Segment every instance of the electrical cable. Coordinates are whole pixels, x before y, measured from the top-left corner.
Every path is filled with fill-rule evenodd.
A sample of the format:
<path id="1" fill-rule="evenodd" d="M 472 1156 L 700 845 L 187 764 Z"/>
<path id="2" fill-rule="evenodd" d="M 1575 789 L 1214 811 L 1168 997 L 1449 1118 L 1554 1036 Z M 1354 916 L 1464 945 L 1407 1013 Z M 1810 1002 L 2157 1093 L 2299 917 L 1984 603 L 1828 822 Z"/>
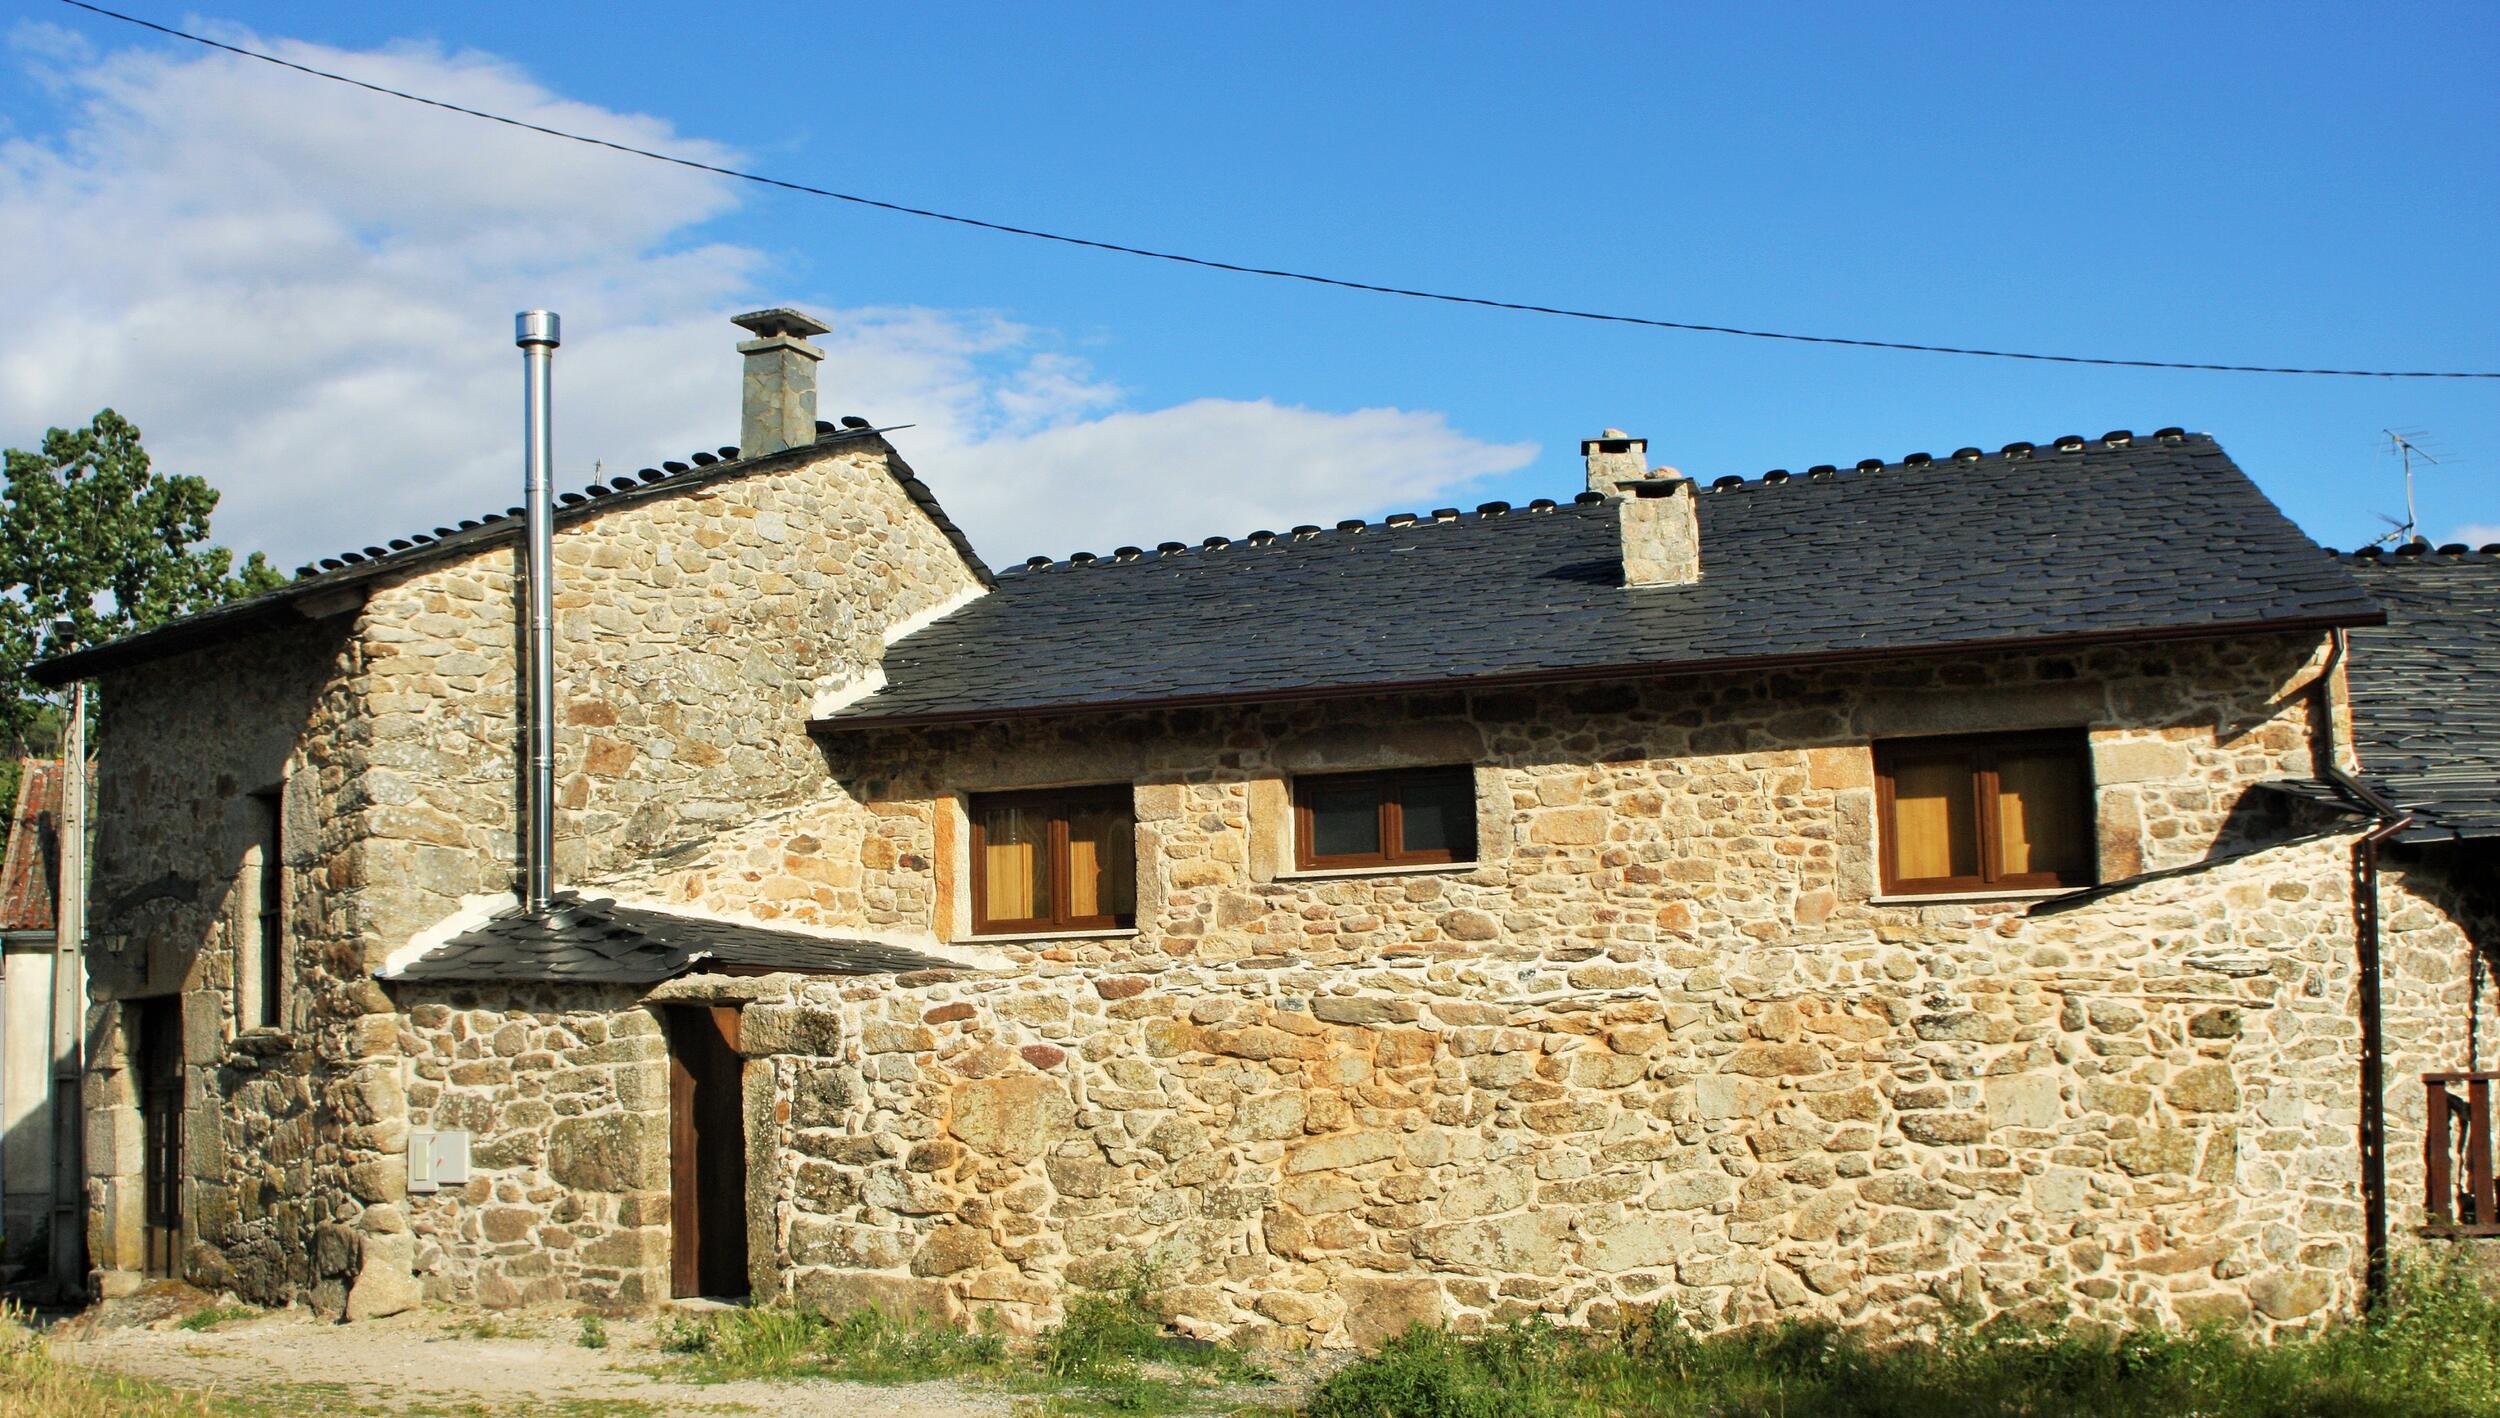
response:
<path id="1" fill-rule="evenodd" d="M 1316 286 L 1486 309 L 1668 330 L 1830 346 L 2075 365 L 2205 372 L 2392 379 L 2500 380 L 2500 371 L 2394 370 L 2293 367 L 2071 355 L 1785 332 L 1645 317 L 1394 286 L 1280 268 L 1264 267 L 1040 230 L 848 193 L 678 156 L 535 123 L 365 81 L 167 26 L 80 0 L 60 0 L 65 5 L 166 36 L 378 94 L 538 134 L 778 189 L 985 231 L 1217 271 L 1298 282 Z"/>

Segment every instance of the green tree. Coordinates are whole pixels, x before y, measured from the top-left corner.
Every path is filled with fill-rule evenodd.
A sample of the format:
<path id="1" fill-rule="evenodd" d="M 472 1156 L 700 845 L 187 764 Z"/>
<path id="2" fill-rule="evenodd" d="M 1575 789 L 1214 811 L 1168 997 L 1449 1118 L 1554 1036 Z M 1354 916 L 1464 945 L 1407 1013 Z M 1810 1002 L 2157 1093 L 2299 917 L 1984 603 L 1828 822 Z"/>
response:
<path id="1" fill-rule="evenodd" d="M 38 660 L 97 644 L 285 583 L 259 552 L 236 567 L 232 552 L 206 542 L 219 493 L 197 476 L 153 472 L 138 428 L 107 407 L 81 430 L 49 429 L 36 450 L 5 450 L 5 489 L 0 491 L 0 675 L 0 739 L 21 752 L 31 745 L 55 700 L 28 677 L 27 668 Z"/>

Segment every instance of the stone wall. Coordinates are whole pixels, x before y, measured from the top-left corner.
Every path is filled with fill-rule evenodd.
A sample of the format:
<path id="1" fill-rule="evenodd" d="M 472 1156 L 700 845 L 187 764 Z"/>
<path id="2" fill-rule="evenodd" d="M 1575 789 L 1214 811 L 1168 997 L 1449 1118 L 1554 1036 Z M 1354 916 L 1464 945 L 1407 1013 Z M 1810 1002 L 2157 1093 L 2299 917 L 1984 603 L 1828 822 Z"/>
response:
<path id="1" fill-rule="evenodd" d="M 382 1140 L 364 1130 L 378 1120 L 353 1104 L 350 1027 L 371 988 L 355 967 L 351 897 L 335 889 L 353 880 L 348 775 L 329 726 L 353 717 L 354 644 L 345 618 L 308 621 L 108 678 L 99 686 L 98 778 L 90 946 L 87 1117 L 91 1256 L 112 1289 L 136 1284 L 145 1259 L 140 1120 L 126 1001 L 177 998 L 184 1056 L 182 1257 L 195 1278 L 275 1302 L 302 1293 L 339 1305 L 361 1259 L 354 1240 L 330 1232 L 349 1204 L 340 1185 L 348 1156 Z M 255 835 L 252 795 L 282 788 L 287 956 L 279 1029 L 247 1028 L 238 1011 L 236 971 L 247 920 L 243 861 Z"/>
<path id="2" fill-rule="evenodd" d="M 526 987 L 411 991 L 398 1042 L 408 1061 L 407 1114 L 415 1130 L 466 1130 L 473 1138 L 470 1181 L 463 1187 L 405 1196 L 401 1204 L 414 1240 L 413 1267 L 427 1300 L 499 1308 L 564 1298 L 626 1309 L 666 1298 L 669 1235 L 667 1051 L 656 1019 L 622 988 Z"/>
<path id="3" fill-rule="evenodd" d="M 806 990 L 748 1010 L 748 1045 L 770 1071 L 783 1119 L 757 1183 L 782 1218 L 777 1274 L 802 1299 L 999 1310 L 1025 1324 L 1150 1239 L 1167 1265 L 1176 1316 L 1208 1333 L 1272 1326 L 1283 1342 L 1367 1342 L 1412 1314 L 1479 1319 L 1668 1298 L 1722 1322 L 1793 1312 L 1896 1322 L 1947 1296 L 2002 1310 L 2076 1304 L 2103 1317 L 2301 1323 L 2355 1299 L 2361 1246 L 2350 835 L 2315 838 L 2256 783 L 2310 773 L 2315 642 L 2287 639 L 1478 695 L 1199 711 L 843 737 L 832 744 L 838 790 L 730 834 L 697 860 L 618 874 L 618 890 L 754 918 L 962 940 L 960 791 L 1122 780 L 1137 783 L 1141 899 L 1134 933 L 990 943 L 1020 967 L 1004 977 Z M 1869 741 L 1894 734 L 2089 726 L 2105 881 L 2184 867 L 2079 908 L 1884 900 L 1877 891 Z M 1292 772 L 1460 761 L 1478 764 L 1480 863 L 1466 870 L 1296 875 L 1282 836 Z M 2450 873 L 2429 866 L 2387 882 L 2391 1195 L 2400 1229 L 2419 1221 L 2419 1072 L 2467 1065 L 2474 948 Z"/>
<path id="4" fill-rule="evenodd" d="M 387 955 L 472 895 L 510 890 L 514 871 L 516 550 L 508 546 L 413 570 L 342 598 L 304 602 L 308 617 L 109 676 L 102 686 L 89 1106 L 92 1247 L 109 1289 L 136 1285 L 143 1260 L 141 1130 L 123 1000 L 180 994 L 186 1059 L 184 1273 L 266 1304 L 301 1298 L 358 1317 L 413 1304 L 421 1236 L 403 1209 L 410 1090 L 423 1091 L 398 1009 L 371 977 Z M 810 698 L 874 665 L 892 625 L 975 590 L 972 573 L 886 468 L 893 451 L 876 440 L 777 454 L 693 487 L 605 506 L 558 529 L 560 860 L 567 876 L 703 841 L 724 824 L 821 791 L 827 768 L 804 731 Z M 238 1029 L 234 977 L 249 796 L 283 782 L 288 986 L 284 1029 Z M 488 1257 L 437 1270 L 427 1283 L 477 1295 L 532 1281 L 526 1266 Z"/>
<path id="5" fill-rule="evenodd" d="M 2347 836 L 2298 843 L 2047 915 L 2006 907 L 1935 908 L 1963 928 L 1923 938 L 1622 949 L 1579 961 L 1477 955 L 1329 966 L 1264 958 L 1124 974 L 1051 966 L 1014 975 L 803 984 L 747 1008 L 746 1039 L 779 1097 L 774 1173 L 757 1180 L 781 1216 L 777 1269 L 795 1297 L 1047 1320 L 1072 1283 L 1099 1282 L 1140 1255 L 1160 1265 L 1170 1313 L 1184 1329 L 1292 1344 L 1376 1341 L 1414 1317 L 1470 1324 L 1535 1312 L 1584 1319 L 1626 1302 L 1668 1301 L 1713 1324 L 1805 1314 L 1895 1326 L 1933 1317 L 1947 1300 L 2003 1311 L 2163 1321 L 2305 1322 L 2356 1300 L 2360 1236 Z M 2391 1039 L 2391 1074 L 2443 1061 Z"/>
<path id="6" fill-rule="evenodd" d="M 1088 717 L 918 731 L 856 732 L 827 741 L 837 776 L 818 799 L 727 833 L 690 861 L 647 863 L 602 879 L 619 892 L 761 919 L 958 940 L 970 938 L 961 794 L 990 789 L 1105 782 L 1135 783 L 1141 870 L 1137 931 L 1117 937 L 1000 943 L 1014 958 L 1103 964 L 1284 955 L 1310 963 L 1360 962 L 1407 951 L 1560 953 L 1682 941 L 1734 945 L 1924 932 L 1933 907 L 1878 899 L 1871 740 L 1915 733 L 2089 727 L 2096 762 L 2102 879 L 2195 862 L 2281 828 L 2280 813 L 2252 783 L 2311 773 L 2308 683 L 2324 657 L 2317 640 L 2292 637 L 1861 668 L 1690 677 L 1594 686 Z M 1470 869 L 1375 874 L 1291 872 L 1288 779 L 1297 772 L 1448 763 L 1477 765 L 1480 861 Z"/>
<path id="7" fill-rule="evenodd" d="M 699 489 L 623 504 L 562 528 L 557 541 L 557 876 L 572 883 L 687 850 L 783 806 L 823 795 L 827 766 L 805 728 L 814 695 L 848 682 L 877 664 L 890 626 L 978 589 L 955 551 L 885 468 L 893 453 L 879 441 L 785 454 Z M 516 815 L 514 548 L 414 573 L 371 594 L 361 617 L 372 695 L 362 850 L 369 864 L 362 901 L 370 967 L 471 896 L 511 889 Z"/>
<path id="8" fill-rule="evenodd" d="M 2391 1222 L 2401 1244 L 2424 1214 L 2427 1095 L 2419 1076 L 2426 1071 L 2500 1070 L 2500 990 L 2494 990 L 2494 970 L 2500 970 L 2500 842 L 2392 847 L 2382 868 L 2382 1030 L 2387 1043 L 2387 1158 Z"/>
<path id="9" fill-rule="evenodd" d="M 1117 971 L 1045 962 L 1012 974 L 936 973 L 859 982 L 691 977 L 649 992 L 458 994 L 411 1007 L 417 1117 L 477 1129 L 480 1172 L 466 1193 L 412 1202 L 430 1294 L 497 1305 L 557 1295 L 624 1304 L 665 1284 L 658 1048 L 647 1007 L 682 1002 L 744 1004 L 759 1293 L 1040 1325 L 1069 1294 L 1142 1257 L 1158 1267 L 1169 1316 L 1187 1331 L 1282 1345 L 1372 1343 L 1417 1317 L 1468 1326 L 1533 1312 L 1587 1320 L 1623 1303 L 1671 1302 L 1708 1324 L 1808 1315 L 1895 1328 L 1937 1316 L 1945 1305 L 2147 1322 L 2247 1320 L 2264 1329 L 2349 1311 L 2359 1288 L 2358 1038 L 2347 833 L 2310 837 L 2075 906 L 1941 905 L 1922 936 L 1612 950 L 1599 956 L 1436 953 L 1325 967 L 1271 957 Z M 2458 923 L 2399 874 L 2387 881 L 2390 1097 L 2425 1069 L 2460 1066 L 2457 996 L 2470 946 Z M 590 1174 L 560 1140 L 568 1118 L 625 1172 Z M 2418 1171 L 2393 1179 L 2397 1244 L 2421 1218 Z"/>

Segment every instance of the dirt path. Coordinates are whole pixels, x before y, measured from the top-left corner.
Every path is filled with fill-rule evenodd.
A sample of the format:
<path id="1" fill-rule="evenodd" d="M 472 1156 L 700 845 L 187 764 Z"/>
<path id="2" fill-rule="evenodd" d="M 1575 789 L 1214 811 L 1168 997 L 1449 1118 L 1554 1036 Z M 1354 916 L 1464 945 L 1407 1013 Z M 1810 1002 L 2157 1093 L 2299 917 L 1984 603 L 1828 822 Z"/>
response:
<path id="1" fill-rule="evenodd" d="M 49 1335 L 54 1356 L 67 1362 L 268 1405 L 279 1413 L 393 1415 L 508 1414 L 518 1418 L 622 1418 L 638 1414 L 753 1413 L 782 1418 L 1005 1418 L 1016 1411 L 1013 1399 L 944 1382 L 885 1388 L 824 1381 L 700 1385 L 665 1381 L 637 1371 L 661 1361 L 651 1320 L 609 1320 L 609 1346 L 601 1351 L 579 1347 L 577 1320 L 555 1311 L 500 1317 L 488 1323 L 436 1311 L 340 1326 L 303 1312 L 281 1312 L 223 1324 L 203 1332 L 146 1328 L 103 1329 L 83 1335 L 67 1325 Z"/>

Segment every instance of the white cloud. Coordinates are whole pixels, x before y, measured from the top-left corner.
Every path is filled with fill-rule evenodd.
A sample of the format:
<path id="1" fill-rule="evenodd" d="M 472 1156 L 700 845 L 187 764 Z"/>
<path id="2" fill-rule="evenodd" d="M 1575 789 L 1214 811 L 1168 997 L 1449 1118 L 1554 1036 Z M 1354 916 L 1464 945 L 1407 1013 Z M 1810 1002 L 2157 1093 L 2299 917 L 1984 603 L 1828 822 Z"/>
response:
<path id="1" fill-rule="evenodd" d="M 2458 525 L 2452 529 L 2448 541 L 2478 547 L 2500 543 L 2500 523 L 2470 523 Z"/>
<path id="2" fill-rule="evenodd" d="M 821 370 L 820 408 L 915 420 L 893 438 L 993 563 L 1037 552 L 1055 555 L 1337 518 L 1447 496 L 1464 481 L 1514 470 L 1534 457 L 1533 445 L 1492 445 L 1458 433 L 1437 413 L 1389 409 L 1325 412 L 1262 401 L 1206 398 L 1142 412 L 1121 407 L 1121 392 L 1072 356 L 1036 349 L 1044 337 L 1012 322 L 919 310 L 866 310 L 840 317 Z"/>
<path id="3" fill-rule="evenodd" d="M 610 474 L 735 439 L 735 310 L 790 301 L 762 251 L 695 235 L 741 196 L 728 180 L 580 147 L 283 73 L 242 58 L 125 50 L 89 57 L 69 32 L 29 24 L 11 36 L 23 69 L 62 109 L 58 136 L 0 142 L 0 302 L 13 326 L 0 350 L 0 440 L 19 445 L 110 403 L 142 426 L 160 467 L 202 474 L 226 492 L 217 531 L 230 546 L 267 548 L 285 564 L 509 504 L 517 477 L 517 354 L 508 343 L 511 311 L 540 304 L 563 312 L 569 340 L 558 364 L 559 458 L 577 483 L 599 459 Z M 992 559 L 1351 515 L 1431 499 L 1468 480 L 1525 465 L 1534 448 L 1470 439 L 1435 413 L 1376 408 L 1340 413 L 1221 398 L 1143 410 L 1051 335 L 983 311 L 818 309 L 832 320 L 823 408 L 919 425 L 897 440 Z M 718 161 L 735 155 L 655 119 L 572 102 L 495 56 L 410 43 L 360 53 L 240 36 L 294 60 L 521 118 Z"/>
<path id="4" fill-rule="evenodd" d="M 1100 486 L 1106 494 L 1070 528 L 1078 537 L 1066 546 L 1040 545 L 1050 554 L 1247 531 L 1308 521 L 1324 522 L 1378 508 L 1410 508 L 1447 495 L 1455 482 L 1515 469 L 1533 457 L 1533 447 L 1488 445 L 1452 430 L 1441 416 L 1384 408 L 1331 414 L 1259 401 L 1203 399 L 1149 413 L 1118 412 L 1063 424 L 1025 436 L 981 441 L 953 451 L 940 465 L 965 469 L 964 482 L 978 490 L 978 518 L 966 523 L 980 546 L 1016 541 L 1010 529 L 1067 527 L 1070 519 L 1060 505 L 1071 489 Z M 1119 477 L 1096 481 L 1097 469 L 1119 469 Z"/>

